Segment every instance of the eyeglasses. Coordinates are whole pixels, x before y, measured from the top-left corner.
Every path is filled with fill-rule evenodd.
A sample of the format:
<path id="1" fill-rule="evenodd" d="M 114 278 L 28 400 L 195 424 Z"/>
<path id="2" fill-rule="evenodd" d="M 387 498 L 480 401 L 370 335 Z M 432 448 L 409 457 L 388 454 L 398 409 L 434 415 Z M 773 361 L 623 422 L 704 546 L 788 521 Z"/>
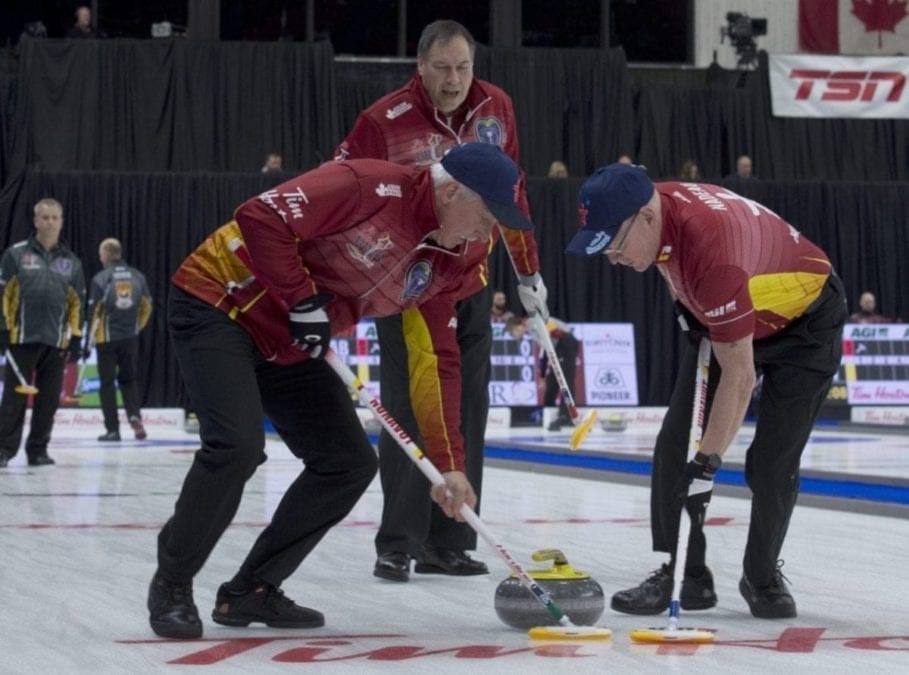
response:
<path id="1" fill-rule="evenodd" d="M 614 256 L 623 253 L 623 246 L 640 212 L 640 210 L 634 214 L 634 215 L 621 239 L 605 250 L 602 254 L 609 256 Z"/>

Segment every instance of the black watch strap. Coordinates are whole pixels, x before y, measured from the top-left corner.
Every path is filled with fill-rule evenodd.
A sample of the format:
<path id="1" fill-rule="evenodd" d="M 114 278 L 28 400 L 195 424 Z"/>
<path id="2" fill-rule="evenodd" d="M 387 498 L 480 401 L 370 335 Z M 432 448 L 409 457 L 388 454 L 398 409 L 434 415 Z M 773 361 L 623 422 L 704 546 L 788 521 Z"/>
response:
<path id="1" fill-rule="evenodd" d="M 697 451 L 694 457 L 694 462 L 707 466 L 712 472 L 716 472 L 722 465 L 722 460 L 720 456 L 716 454 L 707 454 Z"/>

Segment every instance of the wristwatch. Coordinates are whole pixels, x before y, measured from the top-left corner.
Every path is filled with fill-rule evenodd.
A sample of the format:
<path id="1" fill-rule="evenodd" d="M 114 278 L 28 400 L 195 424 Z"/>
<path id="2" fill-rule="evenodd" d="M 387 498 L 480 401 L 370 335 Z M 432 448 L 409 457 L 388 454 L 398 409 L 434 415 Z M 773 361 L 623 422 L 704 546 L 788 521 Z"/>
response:
<path id="1" fill-rule="evenodd" d="M 694 457 L 694 461 L 699 464 L 704 465 L 709 473 L 715 473 L 722 467 L 722 458 L 717 454 L 707 454 L 697 451 Z"/>

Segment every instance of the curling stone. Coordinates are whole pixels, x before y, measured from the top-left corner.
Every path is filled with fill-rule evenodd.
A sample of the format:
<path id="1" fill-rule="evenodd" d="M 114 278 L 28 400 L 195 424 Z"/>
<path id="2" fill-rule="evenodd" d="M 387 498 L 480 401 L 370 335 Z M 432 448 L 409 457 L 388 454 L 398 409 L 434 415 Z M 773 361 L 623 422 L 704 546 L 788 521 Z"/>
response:
<path id="1" fill-rule="evenodd" d="M 573 568 L 559 549 L 536 550 L 532 555 L 533 561 L 553 560 L 553 568 L 528 570 L 529 576 L 545 590 L 575 625 L 593 625 L 603 612 L 605 607 L 604 593 L 599 584 L 587 573 Z M 496 590 L 494 604 L 496 613 L 505 624 L 517 628 L 526 629 L 536 626 L 559 624 L 542 603 L 525 587 L 515 575 L 511 575 L 500 583 Z"/>
<path id="2" fill-rule="evenodd" d="M 604 431 L 613 432 L 623 432 L 627 427 L 627 423 L 622 415 L 618 413 L 611 413 L 602 422 L 601 426 Z"/>

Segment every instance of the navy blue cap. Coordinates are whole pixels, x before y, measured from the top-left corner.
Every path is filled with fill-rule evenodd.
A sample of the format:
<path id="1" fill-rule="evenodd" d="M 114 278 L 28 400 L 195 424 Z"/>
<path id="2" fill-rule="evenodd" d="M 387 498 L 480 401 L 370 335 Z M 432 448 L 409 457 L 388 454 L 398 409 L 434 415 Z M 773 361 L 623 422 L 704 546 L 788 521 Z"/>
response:
<path id="1" fill-rule="evenodd" d="M 579 193 L 579 230 L 566 248 L 567 252 L 592 256 L 600 253 L 616 235 L 624 221 L 649 202 L 655 192 L 653 183 L 641 166 L 616 163 L 599 169 L 584 182 Z"/>
<path id="2" fill-rule="evenodd" d="M 480 195 L 488 209 L 503 226 L 518 230 L 532 230 L 533 225 L 518 208 L 520 172 L 514 162 L 503 152 L 499 146 L 487 143 L 474 142 L 456 146 L 447 152 L 441 161 L 443 168 L 457 181 Z"/>

